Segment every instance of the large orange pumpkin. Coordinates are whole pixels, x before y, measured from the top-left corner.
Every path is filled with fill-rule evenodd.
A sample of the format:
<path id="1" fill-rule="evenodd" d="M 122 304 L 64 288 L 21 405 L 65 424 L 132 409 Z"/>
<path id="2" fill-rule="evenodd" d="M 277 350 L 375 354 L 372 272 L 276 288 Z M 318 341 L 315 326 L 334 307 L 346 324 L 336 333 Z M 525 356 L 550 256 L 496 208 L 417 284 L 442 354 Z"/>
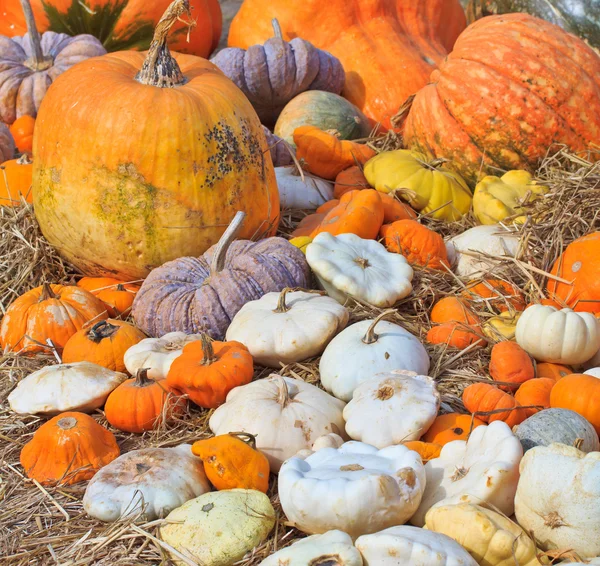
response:
<path id="1" fill-rule="evenodd" d="M 152 269 L 174 258 L 200 255 L 218 240 L 238 210 L 247 213 L 239 238 L 248 239 L 274 234 L 279 219 L 279 197 L 273 166 L 259 119 L 243 93 L 208 61 L 190 55 L 170 54 L 165 40 L 170 26 L 186 12 L 187 0 L 175 0 L 157 27 L 156 37 L 147 56 L 130 50 L 84 61 L 58 77 L 44 98 L 37 117 L 34 150 L 33 196 L 36 216 L 48 241 L 87 275 L 106 275 L 127 280 L 142 278 Z"/>
<path id="2" fill-rule="evenodd" d="M 458 38 L 452 52 L 431 76 L 430 83 L 417 93 L 406 121 L 404 134 L 407 147 L 423 152 L 432 157 L 448 159 L 465 179 L 474 184 L 480 175 L 494 174 L 498 170 L 533 169 L 551 146 L 557 149 L 561 143 L 576 151 L 587 149 L 590 143 L 600 143 L 600 57 L 580 39 L 547 22 L 525 14 L 510 14 L 484 18 L 474 23 Z"/>
<path id="3" fill-rule="evenodd" d="M 265 41 L 272 36 L 271 18 L 278 18 L 285 39 L 300 37 L 333 54 L 341 61 L 346 72 L 346 84 L 342 94 L 362 110 L 368 117 L 389 127 L 391 119 L 405 99 L 427 83 L 431 71 L 451 49 L 458 35 L 466 26 L 466 19 L 459 0 L 331 0 L 325 3 L 321 0 L 245 0 L 231 25 L 228 40 L 230 46 L 246 48 Z"/>
<path id="4" fill-rule="evenodd" d="M 590 375 L 582 374 L 572 374 L 557 381 L 551 391 L 550 400 L 550 406 L 553 408 L 561 408 L 571 410 L 581 415 L 591 423 L 600 435 L 600 379 Z"/>

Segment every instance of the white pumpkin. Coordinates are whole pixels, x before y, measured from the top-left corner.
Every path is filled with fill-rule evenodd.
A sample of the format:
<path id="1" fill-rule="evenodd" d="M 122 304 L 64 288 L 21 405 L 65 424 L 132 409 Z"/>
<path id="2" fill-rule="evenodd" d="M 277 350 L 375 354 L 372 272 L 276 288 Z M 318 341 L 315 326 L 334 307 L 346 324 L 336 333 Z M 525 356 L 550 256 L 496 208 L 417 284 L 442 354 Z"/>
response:
<path id="1" fill-rule="evenodd" d="M 394 372 L 379 374 L 374 378 L 359 385 L 354 391 L 352 399 L 344 408 L 343 415 L 346 425 L 346 432 L 350 438 L 381 448 L 412 440 L 417 440 L 429 429 L 436 417 L 440 406 L 440 396 L 432 378 L 404 370 L 399 370 Z"/>
<path id="2" fill-rule="evenodd" d="M 412 288 L 413 270 L 402 255 L 388 252 L 383 245 L 373 240 L 365 240 L 354 234 L 347 233 L 334 236 L 325 231 L 316 236 L 306 249 L 306 258 L 319 282 L 331 297 L 344 304 L 349 297 L 380 308 L 393 306 L 398 300 L 410 295 Z"/>
<path id="3" fill-rule="evenodd" d="M 595 377 L 600 378 L 600 367 L 594 367 L 584 371 L 584 374 L 591 375 Z"/>
<path id="4" fill-rule="evenodd" d="M 33 414 L 54 415 L 68 411 L 90 412 L 104 405 L 109 394 L 127 378 L 126 374 L 113 371 L 93 363 L 85 362 L 80 362 L 47 366 L 30 374 L 18 383 L 16 388 L 9 394 L 8 401 L 12 410 L 19 414 Z"/>
<path id="5" fill-rule="evenodd" d="M 363 562 L 359 551 L 354 547 L 352 539 L 347 533 L 337 530 L 333 530 L 319 535 L 313 535 L 300 540 L 270 556 L 261 562 L 259 566 L 362 566 Z"/>
<path id="6" fill-rule="evenodd" d="M 305 449 L 301 450 L 294 456 L 304 459 L 313 453 L 324 448 L 338 448 L 342 446 L 345 442 L 343 438 L 337 434 L 333 433 L 328 433 L 330 434 L 323 435 L 317 438 L 310 449 Z"/>
<path id="7" fill-rule="evenodd" d="M 406 522 L 418 507 L 425 484 L 425 474 L 420 456 L 402 445 L 388 447 L 381 450 L 367 444 L 352 441 L 344 444 L 339 448 L 324 448 L 312 454 L 305 459 L 294 457 L 286 461 L 281 468 L 278 480 L 278 493 L 283 510 L 289 520 L 299 529 L 307 533 L 323 533 L 333 529 L 342 530 L 354 538 L 361 535 Z"/>
<path id="8" fill-rule="evenodd" d="M 376 533 L 359 537 L 356 541 L 355 545 L 362 555 L 365 566 L 477 566 L 475 560 L 457 543 L 446 535 L 409 526 L 395 526 Z"/>
<path id="9" fill-rule="evenodd" d="M 387 314 L 383 313 L 374 320 L 364 320 L 348 327 L 337 335 L 326 348 L 321 358 L 319 368 L 321 382 L 325 389 L 344 401 L 350 401 L 354 391 L 359 384 L 373 378 L 379 373 L 396 370 L 409 370 L 421 375 L 428 375 L 430 361 L 427 352 L 419 340 L 401 326 L 382 320 Z"/>
<path id="10" fill-rule="evenodd" d="M 539 546 L 543 549 L 572 549 L 582 557 L 593 557 L 600 556 L 600 452 L 584 453 L 572 447 L 557 443 L 547 446 L 539 446 L 531 449 L 524 456 L 520 466 L 520 478 L 515 499 L 515 515 L 520 525 L 528 531 L 532 531 Z"/>
<path id="11" fill-rule="evenodd" d="M 197 341 L 201 339 L 201 335 L 197 334 L 188 335 L 183 332 L 171 332 L 159 338 L 147 338 L 142 340 L 127 350 L 124 356 L 124 362 L 127 370 L 131 375 L 135 375 L 139 369 L 148 369 L 148 377 L 155 380 L 166 378 L 173 360 L 180 356 L 185 345 L 191 342 Z"/>
<path id="12" fill-rule="evenodd" d="M 475 427 L 467 441 L 457 440 L 444 445 L 438 458 L 430 460 L 425 466 L 427 478 L 425 491 L 419 508 L 410 522 L 417 526 L 423 526 L 425 522 L 425 514 L 435 505 L 447 505 L 461 503 L 490 504 L 508 516 L 512 515 L 519 474 L 519 464 L 523 455 L 522 444 L 503 421 L 495 421 L 486 426 Z"/>
<path id="13" fill-rule="evenodd" d="M 536 304 L 528 307 L 522 314 L 517 323 L 516 330 L 516 341 L 527 352 L 538 361 L 570 365 L 578 365 L 590 359 L 600 349 L 600 322 L 592 313 L 580 312 L 575 312 L 570 309 L 559 310 L 551 306 Z"/>
<path id="14" fill-rule="evenodd" d="M 246 554 L 265 540 L 274 526 L 276 515 L 268 497 L 260 491 L 243 489 L 231 489 L 208 493 L 187 502 L 169 514 L 160 529 L 160 535 L 162 539 L 190 561 L 185 562 L 172 553 L 171 558 L 176 565 L 198 564 L 205 566 L 231 566 Z"/>
<path id="15" fill-rule="evenodd" d="M 226 339 L 240 342 L 247 347 L 256 363 L 278 369 L 283 364 L 301 361 L 320 354 L 335 335 L 346 327 L 349 316 L 347 309 L 330 297 L 302 291 L 293 292 L 289 289 L 284 289 L 281 293 L 271 292 L 257 300 L 246 303 L 234 317 L 226 333 Z"/>
<path id="16" fill-rule="evenodd" d="M 225 434 L 235 431 L 247 432 L 256 436 L 256 447 L 268 457 L 272 473 L 277 473 L 283 462 L 303 449 L 310 448 L 318 437 L 329 433 L 344 434 L 344 423 L 342 412 L 345 404 L 315 386 L 296 379 L 272 374 L 268 378 L 257 380 L 246 385 L 234 388 L 227 396 L 225 403 L 215 410 L 209 421 L 210 428 L 215 435 Z"/>
<path id="17" fill-rule="evenodd" d="M 333 199 L 333 183 L 304 172 L 304 181 L 301 177 L 296 166 L 292 165 L 283 167 L 275 167 L 275 171 L 279 193 L 281 208 L 292 209 L 315 209 L 326 202 Z"/>
<path id="18" fill-rule="evenodd" d="M 504 257 L 513 257 L 517 255 L 519 244 L 519 237 L 518 233 L 508 231 L 500 225 L 485 225 L 474 227 L 465 231 L 449 240 L 450 245 L 455 249 L 455 271 L 459 276 L 475 278 L 490 270 L 494 264 L 494 260 Z M 491 256 L 491 260 L 485 256 Z"/>
<path id="19" fill-rule="evenodd" d="M 206 477 L 202 461 L 191 453 L 191 445 L 183 444 L 173 448 L 153 448 L 134 450 L 120 456 L 104 467 L 90 480 L 83 498 L 84 510 L 91 516 L 103 521 L 116 521 L 120 518 L 142 516 L 147 520 L 165 517 L 169 513 L 190 499 L 211 491 L 211 485 Z"/>

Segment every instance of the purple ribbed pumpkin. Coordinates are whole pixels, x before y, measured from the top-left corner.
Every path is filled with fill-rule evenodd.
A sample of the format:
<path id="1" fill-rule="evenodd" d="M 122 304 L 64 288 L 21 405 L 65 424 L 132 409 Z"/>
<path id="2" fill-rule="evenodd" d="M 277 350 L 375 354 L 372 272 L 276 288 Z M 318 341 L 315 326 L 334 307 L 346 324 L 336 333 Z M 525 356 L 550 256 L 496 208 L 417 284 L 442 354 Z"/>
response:
<path id="1" fill-rule="evenodd" d="M 294 38 L 289 42 L 284 41 L 277 21 L 273 20 L 275 36 L 261 45 L 253 45 L 246 50 L 239 48 L 225 48 L 210 60 L 243 91 L 254 107 L 263 124 L 273 125 L 284 106 L 294 97 L 307 90 L 319 90 L 340 94 L 345 82 L 345 73 L 341 63 L 336 57 L 325 51 L 318 49 L 308 42 L 300 38 Z"/>
<path id="2" fill-rule="evenodd" d="M 0 122 L 0 164 L 13 158 L 15 153 L 15 143 L 12 135 L 8 127 L 4 123 Z"/>
<path id="3" fill-rule="evenodd" d="M 263 125 L 263 130 L 266 137 L 274 167 L 278 167 L 291 165 L 293 162 L 291 152 L 294 151 L 293 148 L 278 136 L 270 131 L 267 127 Z"/>
<path id="4" fill-rule="evenodd" d="M 310 269 L 302 252 L 283 238 L 272 237 L 256 242 L 245 240 L 233 241 L 243 221 L 244 213 L 238 213 L 218 243 L 198 258 L 186 257 L 168 262 L 150 272 L 136 296 L 132 310 L 137 326 L 150 336 L 158 337 L 173 331 L 180 331 L 190 334 L 205 332 L 217 340 L 222 340 L 232 319 L 245 303 L 262 297 L 265 293 L 282 290 L 287 287 L 307 287 L 310 283 Z"/>

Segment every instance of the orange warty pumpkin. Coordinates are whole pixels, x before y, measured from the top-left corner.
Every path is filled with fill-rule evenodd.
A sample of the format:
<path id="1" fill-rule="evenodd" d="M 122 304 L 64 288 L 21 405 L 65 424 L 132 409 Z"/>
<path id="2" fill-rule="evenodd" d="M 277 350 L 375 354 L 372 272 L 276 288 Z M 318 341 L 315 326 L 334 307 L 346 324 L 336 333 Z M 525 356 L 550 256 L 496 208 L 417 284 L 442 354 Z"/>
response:
<path id="1" fill-rule="evenodd" d="M 203 461 L 205 473 L 210 482 L 217 490 L 238 489 L 254 489 L 264 493 L 268 492 L 270 467 L 269 462 L 265 455 L 256 449 L 255 437 L 251 434 L 239 432 L 231 432 L 231 433 L 197 441 L 192 446 L 192 452 Z"/>
<path id="2" fill-rule="evenodd" d="M 536 378 L 549 378 L 556 382 L 566 376 L 574 373 L 571 367 L 558 364 L 543 362 L 545 363 L 536 363 Z"/>
<path id="3" fill-rule="evenodd" d="M 253 360 L 247 348 L 241 343 L 234 341 L 220 342 L 211 340 L 207 335 L 203 334 L 201 340 L 190 343 L 184 347 L 181 355 L 173 361 L 167 377 L 167 382 L 169 386 L 185 394 L 197 405 L 204 408 L 215 408 L 224 403 L 227 395 L 232 388 L 250 383 L 253 376 Z"/>
<path id="4" fill-rule="evenodd" d="M 424 463 L 435 458 L 439 457 L 441 450 L 442 446 L 439 444 L 420 441 L 409 441 L 402 444 L 411 450 L 416 452 L 420 455 L 423 462 Z"/>
<path id="5" fill-rule="evenodd" d="M 0 206 L 17 206 L 21 204 L 21 196 L 29 203 L 33 203 L 32 184 L 32 172 L 33 174 L 32 162 L 26 153 L 21 158 L 5 161 L 0 166 Z"/>
<path id="6" fill-rule="evenodd" d="M 502 312 L 508 312 L 511 308 L 519 312 L 524 310 L 526 306 L 523 294 L 516 286 L 503 280 L 497 279 L 487 278 L 482 281 L 469 286 L 462 293 L 463 297 L 476 303 L 484 303 L 490 305 L 495 311 Z"/>
<path id="7" fill-rule="evenodd" d="M 335 178 L 334 193 L 334 198 L 339 199 L 347 192 L 354 190 L 361 190 L 367 188 L 371 188 L 364 175 L 361 167 L 354 165 L 340 172 Z"/>
<path id="8" fill-rule="evenodd" d="M 124 356 L 126 351 L 146 337 L 144 333 L 132 325 L 124 321 L 109 319 L 97 322 L 90 328 L 83 328 L 74 334 L 65 345 L 62 356 L 63 363 L 68 363 L 84 361 L 88 361 L 118 372 L 127 372 L 124 362 Z"/>
<path id="9" fill-rule="evenodd" d="M 404 219 L 382 226 L 380 233 L 385 246 L 389 251 L 403 255 L 411 265 L 443 270 L 450 267 L 448 261 L 446 248 L 443 238 L 437 233 L 414 220 Z"/>
<path id="10" fill-rule="evenodd" d="M 416 219 L 418 214 L 406 203 L 399 200 L 395 195 L 379 192 L 384 208 L 384 217 L 383 224 L 390 224 L 398 220 L 411 219 Z"/>
<path id="11" fill-rule="evenodd" d="M 20 461 L 28 477 L 46 485 L 68 485 L 92 478 L 99 469 L 117 458 L 121 453 L 113 434 L 95 421 L 91 416 L 77 412 L 66 412 L 58 415 L 42 425 L 34 434 L 32 438 L 23 448 L 20 455 Z"/>
<path id="12" fill-rule="evenodd" d="M 550 400 L 550 407 L 557 408 L 569 409 L 579 414 L 589 421 L 600 435 L 600 379 L 590 375 L 584 374 L 572 374 L 557 381 L 551 391 Z"/>
<path id="13" fill-rule="evenodd" d="M 292 234 L 293 237 L 300 237 L 305 236 L 310 237 L 313 231 L 318 228 L 328 212 L 338 206 L 340 201 L 337 199 L 332 199 L 316 209 L 315 213 L 307 215 L 301 220 Z"/>
<path id="14" fill-rule="evenodd" d="M 465 388 L 462 395 L 462 400 L 466 409 L 472 413 L 478 413 L 477 417 L 483 421 L 489 423 L 499 420 L 503 421 L 511 427 L 519 424 L 528 417 L 526 412 L 512 396 L 502 391 L 497 387 L 490 384 L 482 383 L 473 383 Z M 491 414 L 478 414 L 481 412 L 486 413 L 498 410 L 502 412 Z M 507 409 L 507 411 L 501 411 L 503 409 Z"/>
<path id="15" fill-rule="evenodd" d="M 17 149 L 22 153 L 31 153 L 32 149 L 34 127 L 35 125 L 35 118 L 28 115 L 23 115 L 15 120 L 10 127 L 10 131 L 14 138 Z"/>
<path id="16" fill-rule="evenodd" d="M 458 297 L 448 296 L 439 300 L 433 307 L 430 316 L 431 322 L 436 323 L 457 322 L 472 326 L 478 326 L 480 322 L 479 318 L 470 310 L 465 302 Z"/>
<path id="17" fill-rule="evenodd" d="M 436 324 L 428 332 L 426 338 L 430 344 L 444 344 L 461 350 L 477 343 L 481 346 L 485 346 L 487 342 L 478 334 L 481 328 L 479 318 L 469 309 L 464 301 L 456 297 L 449 296 L 442 299 L 435 304 L 430 315 L 431 322 Z"/>
<path id="18" fill-rule="evenodd" d="M 508 341 L 504 341 L 496 344 L 492 347 L 489 369 L 490 374 L 494 381 L 509 383 L 514 385 L 501 385 L 499 388 L 505 391 L 515 391 L 523 383 L 534 378 L 535 374 L 533 363 L 529 355 L 516 342 Z"/>
<path id="19" fill-rule="evenodd" d="M 68 286 L 44 284 L 22 295 L 9 306 L 0 326 L 0 343 L 3 349 L 23 353 L 35 353 L 47 350 L 47 340 L 51 340 L 57 349 L 62 350 L 70 338 L 87 323 L 107 318 L 106 308 L 102 302 L 90 293 L 76 286 Z"/>
<path id="20" fill-rule="evenodd" d="M 524 409 L 528 417 L 538 412 L 543 409 L 550 408 L 550 402 L 551 392 L 556 382 L 549 378 L 536 378 L 523 383 L 519 388 L 515 394 L 515 400 L 524 407 L 533 406 L 538 406 L 541 408 L 526 408 Z"/>
<path id="21" fill-rule="evenodd" d="M 486 424 L 481 420 L 473 416 L 456 413 L 448 413 L 437 417 L 427 432 L 423 435 L 422 440 L 428 443 L 434 443 L 442 446 L 455 440 L 467 440 L 472 429 Z"/>
<path id="22" fill-rule="evenodd" d="M 417 93 L 405 124 L 404 139 L 407 147 L 424 153 L 431 157 L 448 159 L 463 178 L 474 185 L 480 175 L 494 175 L 496 170 L 534 169 L 551 147 L 558 149 L 562 143 L 575 151 L 585 150 L 591 145 L 600 142 L 600 57 L 580 39 L 545 21 L 521 13 L 486 17 L 469 26 L 458 38 L 453 50 L 432 74 L 429 84 Z M 540 58 L 545 62 L 540 68 Z"/>

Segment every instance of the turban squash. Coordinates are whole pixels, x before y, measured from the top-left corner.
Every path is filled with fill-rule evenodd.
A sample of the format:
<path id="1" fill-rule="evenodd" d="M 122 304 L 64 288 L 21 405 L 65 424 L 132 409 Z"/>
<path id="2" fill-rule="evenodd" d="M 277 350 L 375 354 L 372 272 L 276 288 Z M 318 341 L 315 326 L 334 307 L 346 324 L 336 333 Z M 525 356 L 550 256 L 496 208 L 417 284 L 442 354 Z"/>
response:
<path id="1" fill-rule="evenodd" d="M 278 223 L 279 201 L 275 176 L 263 131 L 255 112 L 241 91 L 208 61 L 190 55 L 170 54 L 165 40 L 170 26 L 189 9 L 188 0 L 175 0 L 157 27 L 156 37 L 145 59 L 143 54 L 131 51 L 115 53 L 78 65 L 55 82 L 38 115 L 34 143 L 33 195 L 36 215 L 46 239 L 86 275 L 108 275 L 130 281 L 143 277 L 153 268 L 180 256 L 201 254 L 218 239 L 239 208 L 247 212 L 243 237 L 258 237 L 274 233 Z M 76 153 L 81 157 L 76 160 L 69 157 Z"/>

